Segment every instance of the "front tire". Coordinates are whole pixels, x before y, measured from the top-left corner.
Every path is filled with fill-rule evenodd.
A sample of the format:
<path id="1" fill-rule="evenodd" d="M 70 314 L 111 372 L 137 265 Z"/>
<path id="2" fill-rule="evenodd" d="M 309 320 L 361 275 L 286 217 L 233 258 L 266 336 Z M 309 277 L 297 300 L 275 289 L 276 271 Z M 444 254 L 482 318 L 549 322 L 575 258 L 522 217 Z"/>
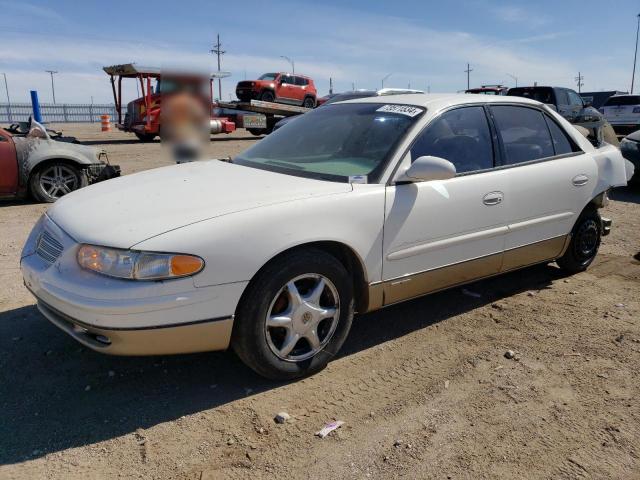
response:
<path id="1" fill-rule="evenodd" d="M 578 273 L 586 270 L 596 257 L 601 242 L 602 230 L 602 219 L 596 209 L 588 209 L 580 215 L 572 231 L 572 235 L 570 243 L 564 255 L 556 260 L 561 269 L 570 274 Z"/>
<path id="2" fill-rule="evenodd" d="M 55 161 L 38 167 L 31 175 L 29 183 L 29 189 L 31 194 L 37 201 L 41 202 L 52 203 L 61 197 L 73 191 L 88 185 L 88 179 L 85 173 L 72 164 L 61 161 Z"/>
<path id="3" fill-rule="evenodd" d="M 265 102 L 274 102 L 275 100 L 275 96 L 273 92 L 269 90 L 266 90 L 262 92 L 260 99 Z"/>
<path id="4" fill-rule="evenodd" d="M 339 351 L 349 332 L 354 313 L 353 288 L 350 276 L 343 265 L 332 255 L 317 249 L 295 251 L 275 259 L 262 269 L 251 282 L 244 293 L 237 310 L 232 338 L 233 349 L 244 363 L 262 376 L 276 380 L 289 380 L 313 374 L 324 368 L 332 357 Z"/>

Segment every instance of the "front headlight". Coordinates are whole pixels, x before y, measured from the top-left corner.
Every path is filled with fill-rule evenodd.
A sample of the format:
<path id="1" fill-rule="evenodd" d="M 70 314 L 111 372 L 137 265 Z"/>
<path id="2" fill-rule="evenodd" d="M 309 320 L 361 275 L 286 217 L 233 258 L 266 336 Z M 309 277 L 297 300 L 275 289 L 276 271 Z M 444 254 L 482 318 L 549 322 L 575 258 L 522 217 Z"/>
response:
<path id="1" fill-rule="evenodd" d="M 204 261 L 199 257 L 191 255 L 179 254 L 144 252 L 109 248 L 90 245 L 83 245 L 78 249 L 77 260 L 81 267 L 112 277 L 137 280 L 159 280 L 183 277 L 196 274 L 204 268 Z"/>

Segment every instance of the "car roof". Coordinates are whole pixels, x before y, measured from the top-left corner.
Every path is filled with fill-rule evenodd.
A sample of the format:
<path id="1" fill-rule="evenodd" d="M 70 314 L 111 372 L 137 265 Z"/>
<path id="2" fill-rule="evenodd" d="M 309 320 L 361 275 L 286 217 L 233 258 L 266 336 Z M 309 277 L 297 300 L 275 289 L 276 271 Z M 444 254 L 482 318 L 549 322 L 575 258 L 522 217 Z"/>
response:
<path id="1" fill-rule="evenodd" d="M 463 94 L 406 94 L 368 97 L 338 102 L 333 104 L 350 103 L 376 103 L 410 105 L 424 107 L 430 110 L 438 110 L 445 107 L 465 104 L 506 103 L 515 103 L 527 105 L 543 105 L 540 102 L 522 97 L 496 96 L 486 96 Z"/>

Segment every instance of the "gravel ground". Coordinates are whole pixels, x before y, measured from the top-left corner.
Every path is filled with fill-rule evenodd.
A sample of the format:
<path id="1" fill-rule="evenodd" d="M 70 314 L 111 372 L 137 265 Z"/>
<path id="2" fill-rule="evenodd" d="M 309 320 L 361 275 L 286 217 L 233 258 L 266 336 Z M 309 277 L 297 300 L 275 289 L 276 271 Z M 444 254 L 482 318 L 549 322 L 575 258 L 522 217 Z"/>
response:
<path id="1" fill-rule="evenodd" d="M 457 288 L 358 317 L 341 355 L 315 377 L 287 384 L 268 382 L 252 373 L 230 352 L 144 358 L 107 357 L 85 349 L 40 317 L 22 283 L 18 265 L 20 249 L 30 229 L 46 206 L 24 202 L 0 203 L 0 478 L 142 478 L 203 479 L 238 478 L 501 478 L 640 479 L 640 262 L 633 257 L 640 251 L 640 189 L 619 189 L 605 213 L 615 221 L 612 234 L 604 239 L 598 259 L 586 273 L 564 278 L 555 265 L 543 265 L 466 286 L 480 297 L 470 296 Z M 100 134 L 98 125 L 63 125 L 64 132 L 107 149 L 111 161 L 122 166 L 124 174 L 169 164 L 159 143 L 144 144 L 120 132 Z M 217 158 L 232 155 L 252 144 L 254 136 L 238 133 L 213 137 L 209 153 Z M 322 440 L 313 434 L 332 419 L 346 424 Z M 283 410 L 292 418 L 278 425 L 273 417 Z M 516 358 L 505 359 L 505 351 L 512 350 Z"/>

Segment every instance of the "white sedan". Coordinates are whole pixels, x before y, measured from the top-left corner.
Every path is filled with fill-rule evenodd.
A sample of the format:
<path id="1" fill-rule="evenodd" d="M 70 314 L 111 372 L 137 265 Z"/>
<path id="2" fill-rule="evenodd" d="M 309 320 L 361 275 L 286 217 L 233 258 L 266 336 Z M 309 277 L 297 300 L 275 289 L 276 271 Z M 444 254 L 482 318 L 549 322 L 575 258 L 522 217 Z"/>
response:
<path id="1" fill-rule="evenodd" d="M 424 94 L 374 97 L 333 104 L 305 115 L 257 143 L 231 161 L 216 160 L 165 167 L 101 183 L 63 197 L 41 218 L 28 238 L 20 261 L 26 287 L 35 295 L 41 314 L 86 346 L 100 352 L 123 355 L 171 354 L 233 348 L 245 363 L 263 376 L 280 379 L 293 378 L 319 371 L 337 353 L 348 335 L 354 313 L 363 313 L 446 288 L 542 262 L 556 261 L 566 272 L 581 272 L 591 263 L 611 223 L 598 215 L 610 187 L 624 185 L 634 169 L 614 146 L 595 147 L 557 113 L 539 103 L 522 98 Z"/>

